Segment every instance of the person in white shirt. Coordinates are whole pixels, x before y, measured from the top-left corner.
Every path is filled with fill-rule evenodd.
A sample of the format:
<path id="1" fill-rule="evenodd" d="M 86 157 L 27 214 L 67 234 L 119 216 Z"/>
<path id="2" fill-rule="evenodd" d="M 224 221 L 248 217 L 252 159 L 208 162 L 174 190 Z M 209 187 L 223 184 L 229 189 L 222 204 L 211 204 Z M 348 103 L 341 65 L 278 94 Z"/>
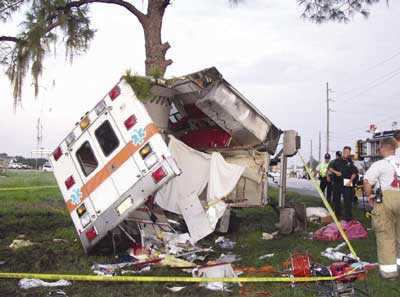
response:
<path id="1" fill-rule="evenodd" d="M 380 145 L 380 153 L 383 159 L 373 163 L 366 173 L 364 179 L 364 190 L 373 209 L 371 213 L 373 226 L 376 235 L 378 259 L 380 274 L 383 278 L 398 278 L 398 265 L 400 265 L 400 171 L 400 158 L 394 154 L 398 145 L 393 138 L 382 139 Z M 383 195 L 382 202 L 377 199 L 378 193 L 377 189 L 381 190 Z M 376 195 L 373 195 L 372 190 L 374 185 Z"/>
<path id="2" fill-rule="evenodd" d="M 396 130 L 394 134 L 394 138 L 397 144 L 396 153 L 396 157 L 397 155 L 400 159 L 400 130 Z"/>

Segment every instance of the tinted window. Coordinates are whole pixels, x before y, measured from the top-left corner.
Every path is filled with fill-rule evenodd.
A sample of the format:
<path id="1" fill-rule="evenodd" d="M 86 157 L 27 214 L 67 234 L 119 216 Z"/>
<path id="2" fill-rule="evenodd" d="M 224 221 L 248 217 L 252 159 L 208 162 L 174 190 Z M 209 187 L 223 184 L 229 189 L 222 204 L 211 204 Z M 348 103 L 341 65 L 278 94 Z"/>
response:
<path id="1" fill-rule="evenodd" d="M 111 154 L 118 146 L 119 145 L 119 141 L 116 135 L 109 122 L 110 121 L 105 121 L 104 123 L 97 128 L 95 132 L 95 136 L 105 156 L 107 156 Z"/>
<path id="2" fill-rule="evenodd" d="M 87 176 L 91 173 L 97 168 L 98 164 L 98 162 L 91 147 L 89 142 L 87 141 L 82 144 L 82 145 L 78 150 L 76 153 L 76 156 L 80 165 L 81 169 L 85 176 Z"/>

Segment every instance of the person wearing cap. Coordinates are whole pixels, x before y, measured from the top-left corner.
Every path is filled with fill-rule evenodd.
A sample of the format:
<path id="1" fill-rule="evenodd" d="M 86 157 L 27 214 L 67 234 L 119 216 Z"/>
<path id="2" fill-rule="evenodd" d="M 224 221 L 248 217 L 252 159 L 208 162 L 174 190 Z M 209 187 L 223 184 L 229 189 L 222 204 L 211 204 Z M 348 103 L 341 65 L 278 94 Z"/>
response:
<path id="1" fill-rule="evenodd" d="M 326 153 L 324 157 L 324 161 L 323 161 L 318 165 L 316 169 L 320 180 L 320 187 L 321 191 L 325 194 L 325 189 L 326 191 L 326 196 L 327 200 L 331 205 L 332 187 L 332 186 L 328 172 L 329 165 L 330 163 L 330 159 L 331 157 L 329 153 Z"/>
<path id="2" fill-rule="evenodd" d="M 391 279 L 398 278 L 398 268 L 400 265 L 400 159 L 395 153 L 397 146 L 396 141 L 391 138 L 381 139 L 379 151 L 383 159 L 373 163 L 364 176 L 364 190 L 370 204 L 373 208 L 371 213 L 372 217 L 372 224 L 376 235 L 378 262 L 381 277 Z M 372 190 L 373 185 L 377 194 L 373 195 Z"/>
<path id="3" fill-rule="evenodd" d="M 342 194 L 343 196 L 345 213 L 343 219 L 347 221 L 352 220 L 352 203 L 355 195 L 354 182 L 358 174 L 358 170 L 355 166 L 351 158 L 351 149 L 348 145 L 343 148 L 343 153 L 340 158 L 335 159 L 329 166 L 329 172 L 332 173 L 333 179 L 333 200 L 335 215 L 340 219 L 342 215 L 341 198 Z"/>

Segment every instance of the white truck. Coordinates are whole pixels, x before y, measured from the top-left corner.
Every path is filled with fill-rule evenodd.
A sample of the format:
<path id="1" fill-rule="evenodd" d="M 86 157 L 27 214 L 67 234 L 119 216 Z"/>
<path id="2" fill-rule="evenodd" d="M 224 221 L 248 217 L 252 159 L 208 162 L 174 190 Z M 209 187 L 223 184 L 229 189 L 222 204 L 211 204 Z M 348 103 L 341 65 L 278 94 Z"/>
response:
<path id="1" fill-rule="evenodd" d="M 121 79 L 103 99 L 90 111 L 83 116 L 73 129 L 54 151 L 50 157 L 50 161 L 54 169 L 54 174 L 85 252 L 89 251 L 111 230 L 117 227 L 128 215 L 132 211 L 140 206 L 159 188 L 175 176 L 180 174 L 180 170 L 176 164 L 158 128 L 152 121 L 145 108 L 125 80 Z"/>

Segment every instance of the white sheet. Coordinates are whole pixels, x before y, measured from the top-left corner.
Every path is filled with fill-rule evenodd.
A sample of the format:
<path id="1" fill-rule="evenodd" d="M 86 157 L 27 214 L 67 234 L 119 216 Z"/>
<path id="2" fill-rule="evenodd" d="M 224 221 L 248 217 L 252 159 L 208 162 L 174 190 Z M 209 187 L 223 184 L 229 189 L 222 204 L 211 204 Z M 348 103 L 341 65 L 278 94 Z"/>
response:
<path id="1" fill-rule="evenodd" d="M 228 195 L 235 187 L 245 169 L 243 166 L 227 163 L 219 153 L 206 154 L 193 149 L 177 139 L 171 136 L 169 148 L 178 165 L 182 171 L 181 175 L 171 180 L 156 193 L 155 202 L 164 209 L 178 214 L 182 214 L 182 200 L 189 204 L 188 197 L 193 198 L 193 204 L 199 206 L 198 196 L 201 194 L 207 185 L 207 200 L 210 205 L 206 211 L 204 209 L 192 210 L 200 215 L 206 214 L 209 222 L 209 226 L 204 226 L 204 231 L 198 233 L 209 235 L 211 232 L 206 230 L 214 230 L 218 220 L 224 214 L 227 205 L 220 199 Z M 191 218 L 186 216 L 185 220 L 189 226 L 191 223 L 186 221 Z"/>

